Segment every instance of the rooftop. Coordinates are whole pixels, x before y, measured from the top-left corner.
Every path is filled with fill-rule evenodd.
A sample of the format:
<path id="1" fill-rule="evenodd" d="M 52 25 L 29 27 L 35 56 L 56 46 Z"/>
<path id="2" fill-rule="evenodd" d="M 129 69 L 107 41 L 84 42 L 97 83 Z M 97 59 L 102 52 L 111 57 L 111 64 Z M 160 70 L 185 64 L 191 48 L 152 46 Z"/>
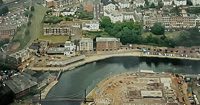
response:
<path id="1" fill-rule="evenodd" d="M 31 77 L 29 74 L 24 73 L 22 74 L 18 74 L 12 77 L 12 79 L 6 80 L 5 83 L 12 91 L 16 94 L 20 92 L 30 88 L 37 85 L 36 78 Z"/>
<path id="2" fill-rule="evenodd" d="M 120 41 L 120 39 L 108 37 L 97 37 L 96 40 L 97 42 L 106 41 Z"/>
<path id="3" fill-rule="evenodd" d="M 51 47 L 53 48 L 49 48 L 47 51 L 48 54 L 62 54 L 66 51 L 67 51 L 71 50 L 69 48 L 61 47 Z"/>

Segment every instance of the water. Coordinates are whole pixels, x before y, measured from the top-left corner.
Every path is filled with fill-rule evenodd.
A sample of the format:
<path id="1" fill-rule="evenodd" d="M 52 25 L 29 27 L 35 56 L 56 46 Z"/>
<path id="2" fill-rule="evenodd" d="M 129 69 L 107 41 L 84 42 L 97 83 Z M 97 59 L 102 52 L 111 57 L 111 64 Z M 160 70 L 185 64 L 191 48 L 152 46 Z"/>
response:
<path id="1" fill-rule="evenodd" d="M 74 97 L 78 98 L 83 97 L 84 93 L 85 88 L 88 92 L 94 88 L 97 83 L 108 76 L 109 76 L 125 72 L 136 71 L 141 70 L 139 69 L 148 70 L 153 70 L 157 72 L 168 72 L 194 74 L 200 74 L 200 61 L 179 60 L 175 59 L 148 58 L 128 57 L 114 57 L 116 58 L 111 58 L 82 66 L 71 71 L 63 73 L 57 85 L 54 86 L 49 93 L 47 97 L 47 98 L 56 97 Z M 55 102 L 46 102 L 42 105 L 80 105 L 80 103 L 59 101 Z"/>

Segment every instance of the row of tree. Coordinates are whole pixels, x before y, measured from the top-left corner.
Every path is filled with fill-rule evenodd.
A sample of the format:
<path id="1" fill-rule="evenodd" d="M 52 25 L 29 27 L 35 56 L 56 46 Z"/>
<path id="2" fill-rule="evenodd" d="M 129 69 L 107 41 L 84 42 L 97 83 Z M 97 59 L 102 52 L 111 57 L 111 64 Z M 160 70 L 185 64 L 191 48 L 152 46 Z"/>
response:
<path id="1" fill-rule="evenodd" d="M 179 46 L 189 46 L 200 45 L 200 40 L 199 42 L 200 37 L 200 33 L 198 28 L 194 28 L 186 30 L 181 32 L 178 38 L 174 39 L 172 39 L 168 37 L 165 36 L 165 26 L 160 23 L 155 23 L 153 27 L 151 29 L 152 34 L 147 35 L 146 37 L 142 36 L 143 30 L 142 24 L 138 22 L 128 21 L 122 22 L 112 23 L 109 17 L 103 17 L 100 22 L 100 25 L 103 30 L 108 33 L 109 36 L 120 38 L 122 43 L 125 44 L 129 43 L 134 44 L 147 44 L 161 46 L 166 46 L 170 47 Z"/>
<path id="2" fill-rule="evenodd" d="M 151 29 L 153 33 L 157 35 L 162 35 L 160 36 L 154 36 L 151 34 L 146 37 L 143 37 L 142 34 L 143 29 L 142 24 L 138 22 L 130 21 L 122 22 L 112 23 L 109 17 L 103 17 L 100 22 L 100 24 L 101 28 L 111 36 L 114 37 L 120 38 L 122 43 L 125 44 L 129 43 L 142 44 L 160 45 L 161 46 L 173 46 L 174 44 L 174 42 L 170 39 L 167 38 L 164 34 L 165 29 L 163 25 L 160 23 L 156 23 Z"/>

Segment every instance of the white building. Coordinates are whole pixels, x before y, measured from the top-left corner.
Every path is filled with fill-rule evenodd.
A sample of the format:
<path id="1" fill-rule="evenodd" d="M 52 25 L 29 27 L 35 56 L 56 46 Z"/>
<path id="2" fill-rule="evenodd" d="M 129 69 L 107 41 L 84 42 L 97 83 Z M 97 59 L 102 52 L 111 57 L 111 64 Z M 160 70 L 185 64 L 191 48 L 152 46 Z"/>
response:
<path id="1" fill-rule="evenodd" d="M 200 0 L 191 0 L 194 6 L 199 5 L 200 5 Z"/>
<path id="2" fill-rule="evenodd" d="M 112 23 L 121 22 L 123 22 L 123 14 L 122 14 L 117 11 L 107 12 L 109 11 L 104 11 L 104 16 L 108 16 L 111 20 Z"/>
<path id="3" fill-rule="evenodd" d="M 75 44 L 70 41 L 66 41 L 64 45 L 64 47 L 52 47 L 47 50 L 47 54 L 53 55 L 62 54 L 68 56 L 74 56 L 75 54 L 75 52 L 76 46 L 74 45 Z"/>
<path id="4" fill-rule="evenodd" d="M 16 58 L 19 63 L 21 63 L 29 59 L 30 57 L 30 53 L 29 49 L 23 49 L 10 55 L 12 57 Z"/>
<path id="5" fill-rule="evenodd" d="M 158 4 L 158 0 L 148 0 L 149 4 L 152 5 L 150 4 L 154 3 L 156 7 Z"/>
<path id="6" fill-rule="evenodd" d="M 162 0 L 162 1 L 164 5 L 165 6 L 172 5 L 173 1 L 174 0 Z"/>
<path id="7" fill-rule="evenodd" d="M 120 9 L 121 7 L 122 9 L 125 8 L 129 8 L 130 7 L 130 3 L 129 0 L 123 0 L 119 2 Z"/>
<path id="8" fill-rule="evenodd" d="M 123 20 L 131 20 L 135 21 L 134 13 L 135 14 L 134 12 L 124 12 L 122 13 L 123 15 Z"/>
<path id="9" fill-rule="evenodd" d="M 103 6 L 103 10 L 106 11 L 114 11 L 116 9 L 116 5 L 111 3 L 105 6 Z"/>
<path id="10" fill-rule="evenodd" d="M 144 8 L 145 4 L 145 1 L 143 0 L 135 0 L 135 5 L 138 7 L 143 6 Z"/>
<path id="11" fill-rule="evenodd" d="M 187 0 L 174 0 L 174 4 L 178 6 L 185 5 L 187 5 Z"/>
<path id="12" fill-rule="evenodd" d="M 93 51 L 93 39 L 87 38 L 82 38 L 79 42 L 79 50 L 82 51 Z"/>
<path id="13" fill-rule="evenodd" d="M 65 51 L 64 54 L 65 55 L 74 55 L 75 54 L 76 46 L 77 45 L 73 45 L 75 44 L 70 41 L 66 41 L 64 46 L 66 50 L 67 49 L 69 49 Z"/>
<path id="14" fill-rule="evenodd" d="M 82 24 L 82 30 L 91 31 L 98 31 L 99 29 L 99 21 L 93 20 L 94 21 L 84 22 Z"/>

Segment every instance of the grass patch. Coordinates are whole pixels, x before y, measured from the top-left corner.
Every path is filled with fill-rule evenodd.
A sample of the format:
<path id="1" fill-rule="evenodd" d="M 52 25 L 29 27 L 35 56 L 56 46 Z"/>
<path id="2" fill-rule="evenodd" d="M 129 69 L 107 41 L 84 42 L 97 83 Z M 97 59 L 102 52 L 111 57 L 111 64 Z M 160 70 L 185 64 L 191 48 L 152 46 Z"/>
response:
<path id="1" fill-rule="evenodd" d="M 33 41 L 39 37 L 41 37 L 38 35 L 42 35 L 43 25 L 42 20 L 43 22 L 43 18 L 47 10 L 47 8 L 46 8 L 41 5 L 36 4 L 34 5 L 35 11 L 34 9 L 32 20 L 31 18 L 32 23 L 31 21 L 31 26 L 29 27 L 31 39 L 27 45 L 30 45 Z"/>
<path id="2" fill-rule="evenodd" d="M 68 40 L 69 40 L 69 36 L 52 36 L 46 35 L 48 36 L 42 35 L 37 39 L 40 40 L 45 41 L 49 41 L 51 43 L 63 43 Z"/>
<path id="3" fill-rule="evenodd" d="M 38 36 L 42 34 L 42 29 L 43 29 L 42 25 L 42 21 L 47 9 L 41 5 L 39 5 L 35 4 L 34 7 L 35 7 L 35 11 L 32 12 L 33 16 L 31 19 L 31 25 L 29 27 L 26 25 L 22 25 L 18 30 L 12 41 L 13 42 L 18 42 L 20 43 L 20 47 L 16 50 L 18 50 L 28 47 Z M 26 29 L 30 31 L 30 34 L 26 35 L 25 36 L 25 31 Z"/>

